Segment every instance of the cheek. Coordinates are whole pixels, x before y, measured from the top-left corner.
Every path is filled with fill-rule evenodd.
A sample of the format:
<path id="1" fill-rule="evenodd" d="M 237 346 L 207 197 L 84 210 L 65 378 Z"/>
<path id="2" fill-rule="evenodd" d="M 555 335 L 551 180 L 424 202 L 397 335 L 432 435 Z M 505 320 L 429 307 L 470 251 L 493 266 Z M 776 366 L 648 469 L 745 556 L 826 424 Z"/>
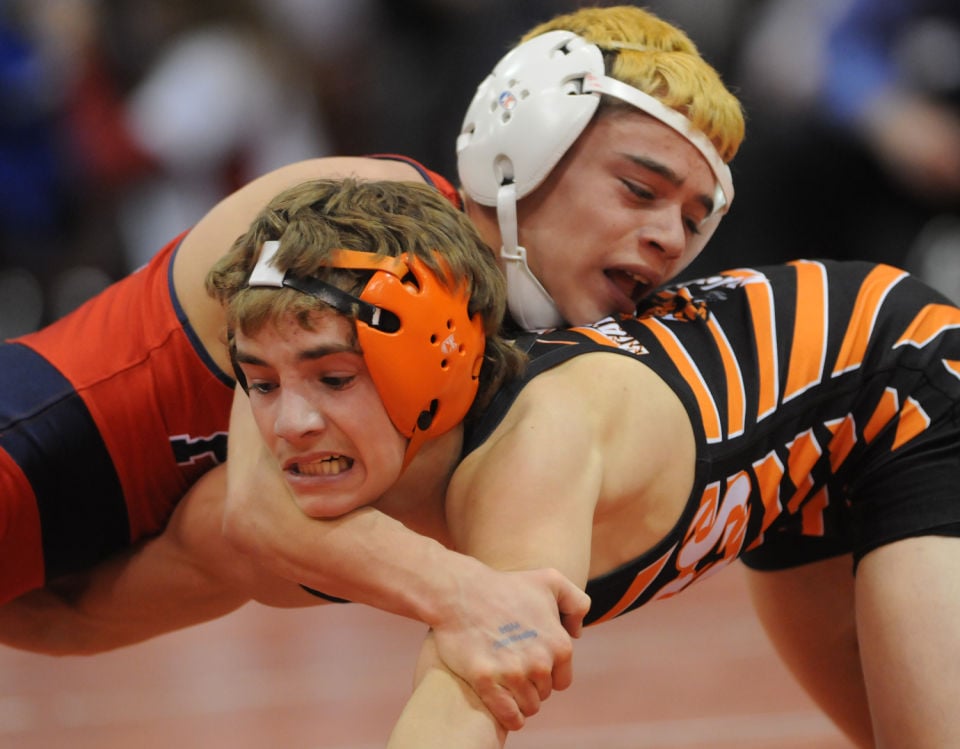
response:
<path id="1" fill-rule="evenodd" d="M 368 478 L 367 491 L 371 494 L 371 502 L 380 497 L 398 481 L 402 472 L 404 456 L 407 442 L 392 426 L 389 431 L 383 430 L 375 437 L 375 441 L 368 443 L 363 455 Z"/>
<path id="2" fill-rule="evenodd" d="M 399 474 L 407 444 L 406 438 L 398 431 L 390 420 L 385 410 L 378 410 L 368 413 L 364 422 L 365 426 L 363 439 L 364 451 L 372 463 L 381 467 L 389 473 L 395 471 Z"/>
<path id="3" fill-rule="evenodd" d="M 251 404 L 251 408 L 255 424 L 262 439 L 268 446 L 272 447 L 275 442 L 275 418 L 272 412 L 268 408 L 261 406 L 255 406 Z"/>

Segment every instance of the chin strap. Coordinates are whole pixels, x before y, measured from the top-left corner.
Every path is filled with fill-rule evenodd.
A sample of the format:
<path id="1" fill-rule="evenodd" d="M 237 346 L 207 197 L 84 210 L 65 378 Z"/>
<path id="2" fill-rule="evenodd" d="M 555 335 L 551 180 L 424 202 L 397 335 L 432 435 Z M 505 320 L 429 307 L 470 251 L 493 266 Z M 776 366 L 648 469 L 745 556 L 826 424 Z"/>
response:
<path id="1" fill-rule="evenodd" d="M 508 308 L 515 322 L 526 330 L 537 331 L 560 327 L 564 321 L 555 303 L 546 290 L 530 269 L 526 259 L 526 249 L 518 245 L 518 230 L 516 212 L 516 184 L 510 181 L 499 188 L 497 198 L 497 212 L 502 244 L 500 255 L 504 262 L 507 285 Z"/>

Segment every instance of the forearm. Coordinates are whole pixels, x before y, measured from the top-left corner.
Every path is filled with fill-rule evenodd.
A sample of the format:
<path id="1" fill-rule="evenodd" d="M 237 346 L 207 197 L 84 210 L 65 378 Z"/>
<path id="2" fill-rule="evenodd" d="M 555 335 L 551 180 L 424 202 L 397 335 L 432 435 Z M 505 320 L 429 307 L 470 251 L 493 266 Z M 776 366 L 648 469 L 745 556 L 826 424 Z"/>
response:
<path id="1" fill-rule="evenodd" d="M 280 577 L 298 582 L 325 594 L 372 606 L 402 616 L 436 626 L 454 617 L 468 583 L 487 569 L 475 559 L 449 550 L 437 541 L 412 531 L 398 521 L 370 508 L 364 508 L 337 519 L 319 520 L 306 518 L 286 496 L 267 497 L 258 491 L 261 500 L 236 507 L 228 513 L 224 533 L 244 553 L 251 556 Z"/>
<path id="2" fill-rule="evenodd" d="M 137 563 L 139 550 L 133 554 L 112 560 L 89 571 L 45 588 L 30 592 L 0 607 L 0 643 L 18 649 L 50 655 L 90 655 L 134 644 L 158 635 L 221 616 L 237 608 L 247 600 L 245 596 L 217 585 L 212 580 L 208 586 L 192 580 L 183 588 L 174 591 Z"/>
<path id="3" fill-rule="evenodd" d="M 486 569 L 473 558 L 450 551 L 437 541 L 410 530 L 400 522 L 372 508 L 363 508 L 335 519 L 309 519 L 295 503 L 273 459 L 260 440 L 244 397 L 235 401 L 231 417 L 230 448 L 227 466 L 227 495 L 223 528 L 224 536 L 242 552 L 277 575 L 329 595 L 369 605 L 435 626 L 455 615 L 463 587 Z"/>
<path id="4" fill-rule="evenodd" d="M 425 623 L 435 630 L 446 666 L 472 686 L 502 725 L 514 731 L 523 725 L 523 716 L 533 714 L 553 688 L 563 689 L 570 684 L 571 635 L 577 636 L 590 600 L 569 580 L 552 570 L 510 573 L 497 571 L 474 558 L 450 550 L 432 538 L 416 533 L 395 519 L 368 507 L 334 519 L 309 519 L 293 499 L 275 463 L 258 438 L 246 405 L 237 401 L 232 418 L 224 535 L 243 552 L 279 576 L 332 596 L 366 604 Z M 504 632 L 519 628 L 528 635 L 521 641 L 504 643 Z"/>
<path id="5" fill-rule="evenodd" d="M 232 611 L 259 593 L 257 569 L 249 565 L 223 540 L 220 532 L 225 476 L 221 469 L 206 474 L 179 504 L 164 533 L 111 558 L 90 569 L 61 580 L 0 607 L 0 642 L 14 647 L 51 654 L 90 654 L 129 645 L 158 635 L 215 618 Z"/>
<path id="6" fill-rule="evenodd" d="M 470 747 L 474 749 L 500 749 L 506 741 L 506 732 L 493 717 L 470 687 L 447 669 L 437 656 L 435 647 L 428 637 L 421 655 L 415 689 L 394 727 L 387 745 L 388 749 L 448 749 L 452 747 Z"/>
<path id="7" fill-rule="evenodd" d="M 77 654 L 91 651 L 86 635 L 87 629 L 75 608 L 58 594 L 48 589 L 40 589 L 26 594 L 0 607 L 0 643 L 17 649 L 53 655 Z"/>

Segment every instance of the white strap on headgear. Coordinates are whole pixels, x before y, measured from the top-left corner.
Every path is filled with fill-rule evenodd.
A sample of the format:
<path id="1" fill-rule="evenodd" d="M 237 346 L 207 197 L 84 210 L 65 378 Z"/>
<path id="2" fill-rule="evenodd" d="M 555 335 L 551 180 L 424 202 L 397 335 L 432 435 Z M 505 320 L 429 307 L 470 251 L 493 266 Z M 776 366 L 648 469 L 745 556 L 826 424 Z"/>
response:
<path id="1" fill-rule="evenodd" d="M 519 246 L 516 212 L 516 185 L 511 182 L 500 186 L 497 196 L 497 211 L 502 240 L 501 255 L 505 264 L 509 308 L 514 320 L 526 330 L 540 331 L 561 326 L 564 321 L 553 299 L 529 267 L 525 248 Z M 584 78 L 583 91 L 609 95 L 633 106 L 672 128 L 698 150 L 707 162 L 716 180 L 712 212 L 705 220 L 717 219 L 729 209 L 734 193 L 732 177 L 729 167 L 723 160 L 708 137 L 685 116 L 642 91 L 609 76 L 599 76 L 589 73 Z"/>
<path id="2" fill-rule="evenodd" d="M 503 260 L 507 284 L 507 295 L 508 307 L 515 322 L 527 331 L 540 331 L 561 326 L 564 320 L 554 301 L 528 265 L 525 248 L 519 246 L 516 210 L 516 184 L 511 182 L 500 186 L 497 197 L 497 211 L 502 243 L 500 255 Z"/>
<path id="3" fill-rule="evenodd" d="M 248 281 L 248 287 L 269 287 L 282 288 L 285 275 L 273 265 L 273 260 L 279 249 L 281 243 L 276 240 L 267 240 L 262 244 L 261 252 Z"/>
<path id="4" fill-rule="evenodd" d="M 584 78 L 583 91 L 609 95 L 626 102 L 657 119 L 677 132 L 695 147 L 704 157 L 711 169 L 717 182 L 714 198 L 713 215 L 726 212 L 732 202 L 734 194 L 732 177 L 729 167 L 723 160 L 708 137 L 680 112 L 665 105 L 653 96 L 611 77 L 588 74 Z"/>

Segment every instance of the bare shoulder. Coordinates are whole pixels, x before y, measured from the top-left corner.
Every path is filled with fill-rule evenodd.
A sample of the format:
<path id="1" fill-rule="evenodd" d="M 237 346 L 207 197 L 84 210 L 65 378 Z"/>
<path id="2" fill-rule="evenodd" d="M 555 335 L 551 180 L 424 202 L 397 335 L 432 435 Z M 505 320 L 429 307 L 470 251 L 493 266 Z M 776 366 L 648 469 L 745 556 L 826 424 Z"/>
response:
<path id="1" fill-rule="evenodd" d="M 230 364 L 223 347 L 223 317 L 218 304 L 207 296 L 204 286 L 204 279 L 212 264 L 230 248 L 237 237 L 244 233 L 259 211 L 275 196 L 284 190 L 297 184 L 314 179 L 353 177 L 368 179 L 423 182 L 419 172 L 407 163 L 395 160 L 358 157 L 327 157 L 307 160 L 290 164 L 261 176 L 225 198 L 210 210 L 186 236 L 176 258 L 173 275 L 177 296 L 191 324 L 208 352 L 224 371 L 229 371 Z"/>
<path id="2" fill-rule="evenodd" d="M 519 436 L 509 450 L 501 451 L 501 460 L 516 461 L 506 472 L 515 477 L 529 472 L 528 454 L 541 454 L 541 477 L 550 473 L 553 494 L 565 491 L 566 486 L 580 481 L 593 498 L 590 577 L 612 570 L 650 548 L 674 527 L 685 506 L 694 481 L 697 449 L 689 414 L 678 396 L 658 374 L 639 359 L 619 354 L 598 352 L 579 356 L 533 379 L 516 403 L 517 414 L 509 414 L 504 426 Z"/>
<path id="3" fill-rule="evenodd" d="M 663 416 L 685 415 L 682 405 L 676 395 L 660 376 L 637 358 L 614 353 L 594 352 L 575 357 L 533 379 L 524 389 L 516 403 L 522 408 L 535 408 L 538 413 L 575 416 L 581 424 L 601 431 L 594 436 L 603 438 L 624 437 L 636 432 L 649 433 L 650 420 Z"/>
<path id="4" fill-rule="evenodd" d="M 536 451 L 549 451 L 553 456 L 600 455 L 604 465 L 604 480 L 610 482 L 628 480 L 640 485 L 656 472 L 656 461 L 662 458 L 676 459 L 673 445 L 679 442 L 693 447 L 693 433 L 687 413 L 678 397 L 656 373 L 636 358 L 613 353 L 596 352 L 575 357 L 533 379 L 523 390 L 489 440 L 477 450 L 477 463 L 486 462 L 486 453 L 498 453 L 497 461 L 513 459 L 512 455 L 526 456 Z M 650 456 L 651 460 L 637 461 L 637 454 Z"/>

